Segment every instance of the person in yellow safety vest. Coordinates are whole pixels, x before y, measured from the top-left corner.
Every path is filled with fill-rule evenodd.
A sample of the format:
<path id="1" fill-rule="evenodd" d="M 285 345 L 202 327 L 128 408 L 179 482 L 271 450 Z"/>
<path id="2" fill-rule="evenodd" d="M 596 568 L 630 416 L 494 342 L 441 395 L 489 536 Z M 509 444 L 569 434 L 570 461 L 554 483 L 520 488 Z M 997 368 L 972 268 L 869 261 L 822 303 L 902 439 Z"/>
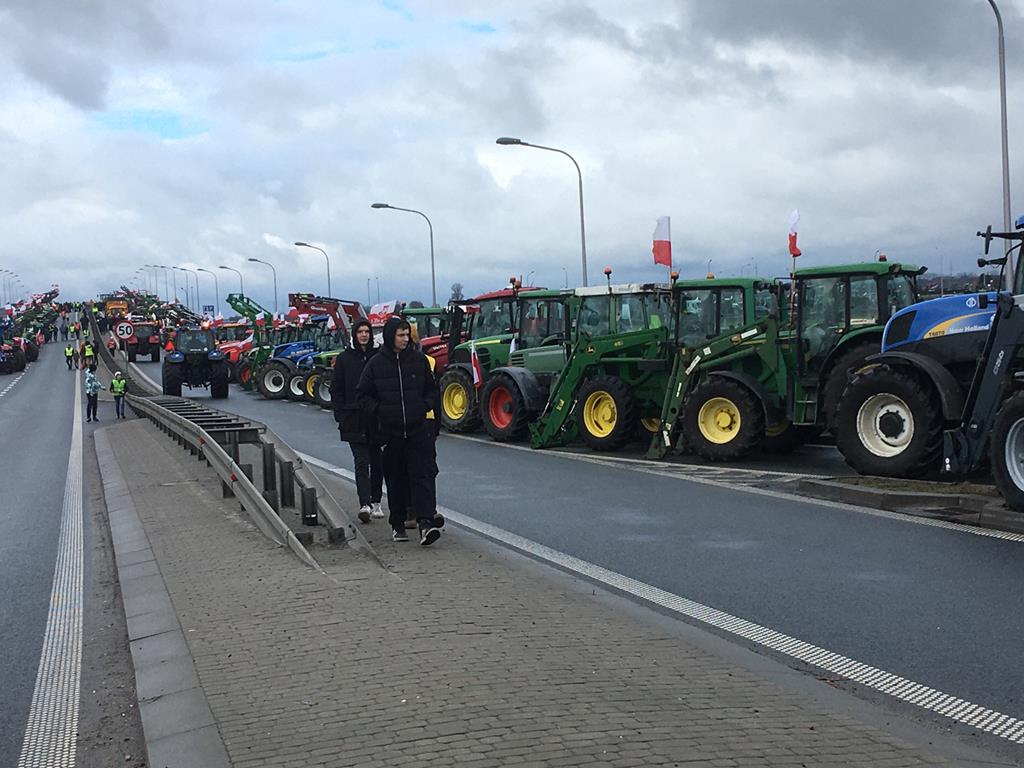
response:
<path id="1" fill-rule="evenodd" d="M 82 353 L 84 365 L 88 368 L 92 363 L 94 359 L 94 351 L 91 343 L 85 342 L 83 345 L 83 351 Z"/>
<path id="2" fill-rule="evenodd" d="M 65 351 L 66 361 L 67 367 L 69 371 L 73 369 L 73 367 L 78 367 L 73 365 L 74 361 L 74 346 L 71 344 L 67 344 Z"/>
<path id="3" fill-rule="evenodd" d="M 115 410 L 115 418 L 121 419 L 125 419 L 124 404 L 125 395 L 127 390 L 127 382 L 120 371 L 116 371 L 112 380 L 110 390 L 114 398 Z"/>

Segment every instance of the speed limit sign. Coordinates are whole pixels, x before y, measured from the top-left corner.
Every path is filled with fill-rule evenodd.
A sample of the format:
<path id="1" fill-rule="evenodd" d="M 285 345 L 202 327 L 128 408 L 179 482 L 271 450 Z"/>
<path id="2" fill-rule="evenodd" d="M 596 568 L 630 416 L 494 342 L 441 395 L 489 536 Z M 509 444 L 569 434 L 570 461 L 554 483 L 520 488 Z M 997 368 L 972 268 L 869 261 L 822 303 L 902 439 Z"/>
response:
<path id="1" fill-rule="evenodd" d="M 125 321 L 121 321 L 116 324 L 115 329 L 115 334 L 119 339 L 124 340 L 131 338 L 134 334 L 134 328 L 131 322 Z"/>

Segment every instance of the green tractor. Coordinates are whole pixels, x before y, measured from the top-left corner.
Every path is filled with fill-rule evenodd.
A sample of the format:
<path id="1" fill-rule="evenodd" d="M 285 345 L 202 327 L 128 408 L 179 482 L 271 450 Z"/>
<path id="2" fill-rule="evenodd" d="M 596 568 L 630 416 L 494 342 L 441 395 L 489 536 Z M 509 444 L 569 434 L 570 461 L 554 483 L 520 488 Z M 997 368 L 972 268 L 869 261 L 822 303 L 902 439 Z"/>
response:
<path id="1" fill-rule="evenodd" d="M 661 424 L 648 454 L 651 458 L 662 458 L 674 444 L 711 461 L 737 460 L 763 444 L 775 451 L 792 449 L 809 437 L 834 428 L 835 413 L 850 371 L 860 368 L 868 357 L 878 352 L 885 323 L 894 312 L 917 301 L 916 278 L 924 269 L 895 263 L 869 262 L 798 270 L 792 280 L 793 313 L 787 318 L 783 310 L 725 354 L 677 351 L 661 414 Z M 778 295 L 785 297 L 781 282 Z"/>
<path id="2" fill-rule="evenodd" d="M 544 289 L 532 287 L 523 288 L 513 281 L 512 287 L 478 296 L 465 302 L 452 303 L 449 319 L 448 337 L 454 345 L 451 349 L 439 384 L 441 395 L 440 417 L 442 425 L 450 432 L 463 433 L 476 431 L 480 424 L 480 418 L 475 380 L 480 377 L 486 378 L 489 371 L 507 363 L 512 343 L 519 330 L 519 295 Z M 478 368 L 474 377 L 474 363 Z"/>

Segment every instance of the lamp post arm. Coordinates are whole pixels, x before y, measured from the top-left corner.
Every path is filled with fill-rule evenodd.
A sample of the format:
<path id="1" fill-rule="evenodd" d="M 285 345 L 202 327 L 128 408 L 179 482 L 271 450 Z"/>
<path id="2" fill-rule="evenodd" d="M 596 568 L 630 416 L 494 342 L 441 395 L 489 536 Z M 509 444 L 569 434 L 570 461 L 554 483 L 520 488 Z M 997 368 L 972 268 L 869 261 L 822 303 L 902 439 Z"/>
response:
<path id="1" fill-rule="evenodd" d="M 413 209 L 404 208 L 396 206 L 388 206 L 393 209 L 417 214 L 424 218 L 428 225 L 431 259 L 432 297 L 432 305 L 437 307 L 436 288 L 435 258 L 434 253 L 434 241 L 432 223 L 428 216 L 421 211 Z"/>

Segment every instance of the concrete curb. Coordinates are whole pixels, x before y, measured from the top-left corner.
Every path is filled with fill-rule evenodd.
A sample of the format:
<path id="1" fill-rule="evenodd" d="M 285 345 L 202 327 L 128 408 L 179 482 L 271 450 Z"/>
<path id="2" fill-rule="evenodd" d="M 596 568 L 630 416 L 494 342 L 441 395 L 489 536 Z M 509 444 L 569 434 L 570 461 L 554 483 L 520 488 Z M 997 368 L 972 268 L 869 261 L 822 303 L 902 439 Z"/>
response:
<path id="1" fill-rule="evenodd" d="M 136 690 L 146 746 L 148 763 L 151 768 L 229 768 L 231 764 L 199 679 L 192 657 L 147 536 L 108 438 L 108 426 L 94 432 L 95 447 L 102 481 L 134 669 Z"/>

